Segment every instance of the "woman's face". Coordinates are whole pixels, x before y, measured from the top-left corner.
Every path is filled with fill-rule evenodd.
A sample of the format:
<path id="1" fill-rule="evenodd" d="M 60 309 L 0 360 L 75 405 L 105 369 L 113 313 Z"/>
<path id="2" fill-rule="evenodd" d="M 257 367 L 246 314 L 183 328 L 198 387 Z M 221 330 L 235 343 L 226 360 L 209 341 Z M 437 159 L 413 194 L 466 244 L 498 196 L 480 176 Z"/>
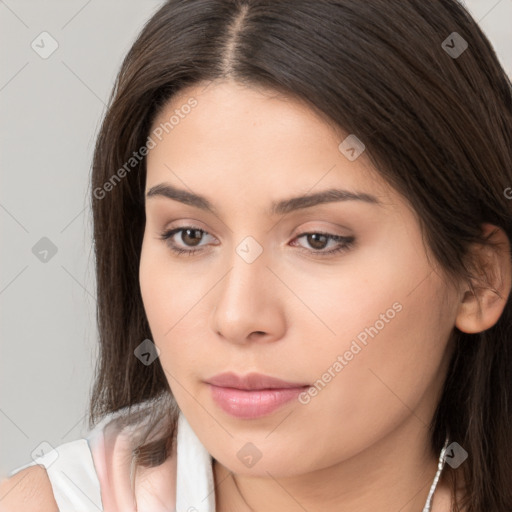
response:
<path id="1" fill-rule="evenodd" d="M 450 351 L 448 342 L 458 310 L 457 294 L 425 252 L 418 221 L 412 208 L 373 171 L 365 154 L 353 140 L 335 129 L 324 119 L 299 102 L 235 84 L 215 82 L 181 91 L 154 122 L 151 136 L 155 145 L 148 154 L 146 192 L 161 184 L 177 190 L 174 199 L 158 193 L 146 198 L 146 224 L 140 264 L 140 283 L 145 310 L 170 388 L 186 418 L 210 454 L 233 472 L 254 475 L 292 475 L 322 469 L 361 453 L 399 431 L 404 444 L 427 438 L 427 427 L 439 399 Z M 265 383 L 252 382 L 260 391 L 236 391 L 212 386 L 205 381 L 228 371 L 243 376 L 254 372 L 304 386 L 301 390 L 261 391 Z M 335 189 L 362 196 L 358 199 L 335 192 L 320 201 L 316 195 Z M 172 248 L 194 251 L 191 255 L 175 253 Z M 181 229 L 164 241 L 162 233 Z M 300 196 L 311 196 L 309 200 L 292 200 Z"/>

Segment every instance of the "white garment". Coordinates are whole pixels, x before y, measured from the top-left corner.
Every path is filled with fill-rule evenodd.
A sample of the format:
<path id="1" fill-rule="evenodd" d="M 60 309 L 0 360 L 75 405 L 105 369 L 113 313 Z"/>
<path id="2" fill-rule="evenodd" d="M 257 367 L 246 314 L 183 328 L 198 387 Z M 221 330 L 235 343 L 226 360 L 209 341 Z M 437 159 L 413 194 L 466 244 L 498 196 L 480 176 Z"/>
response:
<path id="1" fill-rule="evenodd" d="M 124 414 L 127 407 L 104 417 L 85 438 L 62 444 L 31 462 L 12 471 L 9 476 L 30 466 L 39 464 L 45 467 L 52 486 L 54 496 L 60 512 L 215 512 L 215 494 L 212 464 L 212 457 L 197 437 L 183 414 L 179 412 L 176 444 L 173 448 L 174 457 L 169 457 L 162 465 L 146 470 L 136 479 L 138 483 L 133 491 L 131 485 L 131 441 L 130 429 L 108 431 L 111 420 Z M 433 482 L 423 512 L 429 512 L 432 498 L 445 462 L 444 454 L 448 443 L 448 438 L 439 458 L 438 470 Z"/>
<path id="2" fill-rule="evenodd" d="M 103 455 L 104 446 L 103 433 L 104 427 L 114 418 L 124 413 L 126 408 L 104 417 L 89 434 L 84 438 L 59 445 L 55 449 L 12 471 L 9 476 L 28 467 L 39 464 L 45 467 L 52 486 L 54 496 L 60 512 L 128 512 L 121 503 L 130 499 L 124 494 L 116 493 L 108 509 L 104 507 L 102 496 L 108 489 L 103 488 L 113 480 L 104 476 L 106 470 Z M 176 486 L 176 503 L 163 503 L 154 497 L 160 493 L 153 487 L 137 494 L 137 507 L 134 503 L 130 510 L 154 512 L 215 512 L 215 500 L 212 458 L 195 434 L 181 411 L 178 418 L 176 470 L 174 483 L 164 480 L 166 484 Z M 129 467 L 128 462 L 124 456 L 122 461 L 127 463 L 125 469 Z M 98 475 L 101 466 L 101 470 L 102 478 Z M 144 503 L 140 508 L 139 499 Z"/>

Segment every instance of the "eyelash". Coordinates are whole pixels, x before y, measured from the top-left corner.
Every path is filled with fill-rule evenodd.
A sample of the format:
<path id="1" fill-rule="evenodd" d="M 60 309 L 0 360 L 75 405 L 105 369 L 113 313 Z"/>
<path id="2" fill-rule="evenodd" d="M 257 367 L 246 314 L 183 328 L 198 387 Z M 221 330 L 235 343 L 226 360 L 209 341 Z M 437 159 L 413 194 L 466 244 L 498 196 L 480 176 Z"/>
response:
<path id="1" fill-rule="evenodd" d="M 337 247 L 328 251 L 309 250 L 299 245 L 299 249 L 321 257 L 328 256 L 346 251 L 352 248 L 354 241 L 354 237 L 346 237 L 318 231 L 300 233 L 295 239 L 298 239 L 308 235 L 316 234 L 326 236 L 329 240 L 333 240 L 342 243 Z M 174 235 L 183 231 L 190 230 L 199 231 L 204 234 L 209 234 L 209 233 L 201 229 L 191 226 L 187 226 L 169 230 L 162 233 L 159 238 L 165 242 L 172 252 L 179 255 L 186 255 L 191 256 L 196 253 L 201 251 L 203 249 L 194 249 L 188 250 L 177 247 L 171 240 Z"/>

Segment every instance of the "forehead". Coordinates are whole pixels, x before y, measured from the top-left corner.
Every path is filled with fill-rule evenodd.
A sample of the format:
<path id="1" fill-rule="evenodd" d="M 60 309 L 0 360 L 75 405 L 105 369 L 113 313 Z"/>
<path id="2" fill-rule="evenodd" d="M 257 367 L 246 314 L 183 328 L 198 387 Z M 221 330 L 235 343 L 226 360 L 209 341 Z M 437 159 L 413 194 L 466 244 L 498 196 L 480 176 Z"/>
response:
<path id="1" fill-rule="evenodd" d="M 268 89 L 248 87 L 232 82 L 209 82 L 195 85 L 184 89 L 171 98 L 152 123 L 151 134 L 158 130 L 161 140 L 156 140 L 156 145 L 147 155 L 147 189 L 161 182 L 168 182 L 206 192 L 224 187 L 227 193 L 236 194 L 268 190 L 277 190 L 276 197 L 286 197 L 295 183 L 297 192 L 304 193 L 316 187 L 320 190 L 335 187 L 355 191 L 364 187 L 371 187 L 374 195 L 386 196 L 385 201 L 389 202 L 392 191 L 372 167 L 364 152 L 354 161 L 348 160 L 339 147 L 349 134 L 300 100 Z"/>
<path id="2" fill-rule="evenodd" d="M 194 101 L 198 102 L 190 110 L 195 112 L 200 111 L 205 116 L 214 111 L 222 110 L 223 114 L 220 118 L 211 119 L 212 122 L 219 121 L 223 124 L 228 119 L 234 120 L 237 113 L 243 114 L 245 118 L 249 118 L 254 122 L 264 120 L 268 121 L 268 114 L 272 115 L 274 121 L 291 122 L 298 123 L 301 119 L 313 128 L 329 131 L 337 138 L 343 136 L 344 132 L 331 118 L 298 96 L 284 93 L 273 89 L 255 84 L 246 85 L 232 80 L 217 80 L 215 81 L 203 81 L 184 88 L 173 95 L 160 110 L 153 122 L 153 127 L 168 120 L 171 115 L 181 110 L 188 110 L 187 105 Z"/>

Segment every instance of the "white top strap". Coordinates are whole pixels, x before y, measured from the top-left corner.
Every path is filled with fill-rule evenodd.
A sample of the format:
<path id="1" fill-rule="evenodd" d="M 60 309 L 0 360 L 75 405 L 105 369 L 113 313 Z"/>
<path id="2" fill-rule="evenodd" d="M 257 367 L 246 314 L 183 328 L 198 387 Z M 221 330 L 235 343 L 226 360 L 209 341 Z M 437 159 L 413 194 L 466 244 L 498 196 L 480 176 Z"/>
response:
<path id="1" fill-rule="evenodd" d="M 182 412 L 180 410 L 178 421 L 177 444 L 177 467 L 176 512 L 215 512 L 215 499 L 214 482 L 212 466 L 212 457 L 197 437 Z"/>
<path id="2" fill-rule="evenodd" d="M 103 508 L 99 484 L 90 450 L 86 438 L 62 444 L 31 462 L 12 471 L 11 476 L 21 470 L 37 464 L 45 467 L 53 489 L 54 497 L 60 512 L 102 512 Z"/>

